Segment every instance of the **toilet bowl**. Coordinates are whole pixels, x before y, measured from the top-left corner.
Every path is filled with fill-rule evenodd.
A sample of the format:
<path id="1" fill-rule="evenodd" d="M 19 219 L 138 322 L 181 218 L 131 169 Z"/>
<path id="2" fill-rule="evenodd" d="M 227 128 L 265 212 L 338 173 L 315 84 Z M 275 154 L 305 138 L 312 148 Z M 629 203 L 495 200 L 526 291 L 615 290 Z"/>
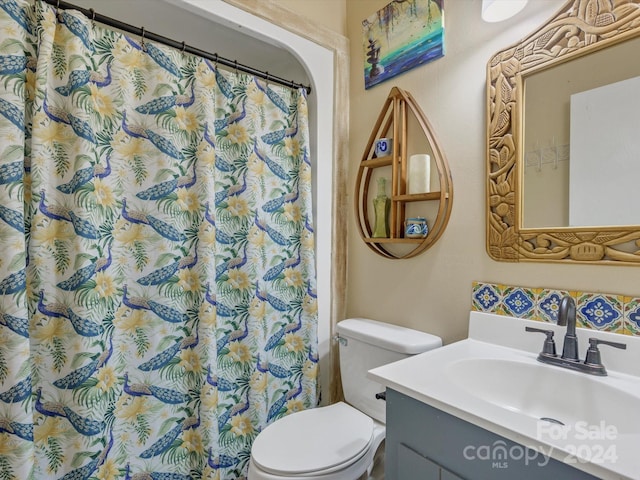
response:
<path id="1" fill-rule="evenodd" d="M 367 378 L 367 370 L 442 346 L 441 339 L 431 334 L 371 320 L 358 318 L 344 320 L 337 324 L 342 382 L 346 401 L 295 413 L 284 417 L 267 426 L 253 442 L 247 480 L 357 480 L 367 471 L 370 475 L 375 454 L 385 437 L 385 404 L 378 394 L 385 388 Z"/>
<path id="2" fill-rule="evenodd" d="M 301 412 L 285 417 L 269 426 L 259 434 L 253 445 L 248 478 L 252 480 L 352 480 L 360 477 L 373 464 L 373 457 L 384 437 L 385 426 L 342 401 L 338 403 Z"/>

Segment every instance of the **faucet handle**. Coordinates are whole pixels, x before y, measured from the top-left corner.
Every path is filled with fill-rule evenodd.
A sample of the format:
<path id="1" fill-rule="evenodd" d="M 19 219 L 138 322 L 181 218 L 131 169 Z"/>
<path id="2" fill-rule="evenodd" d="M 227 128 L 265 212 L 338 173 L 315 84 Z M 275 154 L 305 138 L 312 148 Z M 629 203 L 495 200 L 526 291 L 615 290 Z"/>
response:
<path id="1" fill-rule="evenodd" d="M 622 343 L 608 341 L 602 340 L 595 338 L 589 338 L 589 346 L 584 363 L 590 365 L 602 365 L 601 360 L 600 352 L 597 345 L 606 345 L 621 349 L 626 349 L 626 344 Z"/>
<path id="2" fill-rule="evenodd" d="M 525 329 L 526 332 L 533 332 L 544 333 L 546 336 L 541 354 L 556 356 L 556 349 L 555 342 L 553 338 L 554 334 L 554 331 L 550 330 L 536 328 L 527 326 Z"/>

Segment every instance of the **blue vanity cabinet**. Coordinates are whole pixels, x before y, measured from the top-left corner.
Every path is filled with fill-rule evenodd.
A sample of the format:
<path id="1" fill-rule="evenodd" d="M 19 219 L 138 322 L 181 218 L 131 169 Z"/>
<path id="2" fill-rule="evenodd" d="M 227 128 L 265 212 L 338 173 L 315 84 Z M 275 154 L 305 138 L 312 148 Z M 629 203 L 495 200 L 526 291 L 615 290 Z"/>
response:
<path id="1" fill-rule="evenodd" d="M 416 452 L 406 445 L 402 443 L 397 445 L 397 468 L 395 476 L 391 476 L 387 470 L 385 473 L 385 478 L 433 480 L 462 480 L 461 478 L 446 470 L 436 463 Z"/>
<path id="2" fill-rule="evenodd" d="M 443 469 L 441 469 L 441 473 L 440 480 L 464 480 L 458 476 L 450 472 Z"/>
<path id="3" fill-rule="evenodd" d="M 543 479 L 566 480 L 594 480 L 598 479 L 569 465 L 541 454 L 391 389 L 387 389 L 386 397 L 387 405 L 385 452 L 385 480 L 539 480 Z"/>

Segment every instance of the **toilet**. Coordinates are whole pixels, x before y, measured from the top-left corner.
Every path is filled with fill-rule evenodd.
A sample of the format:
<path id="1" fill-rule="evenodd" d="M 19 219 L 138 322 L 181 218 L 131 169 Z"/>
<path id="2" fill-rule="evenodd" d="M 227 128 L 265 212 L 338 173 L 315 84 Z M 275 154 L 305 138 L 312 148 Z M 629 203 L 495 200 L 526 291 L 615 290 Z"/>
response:
<path id="1" fill-rule="evenodd" d="M 367 370 L 442 346 L 441 338 L 430 334 L 365 318 L 351 318 L 337 323 L 337 338 L 339 342 L 340 366 L 344 396 L 346 401 L 295 413 L 282 418 L 267 426 L 256 438 L 252 447 L 247 480 L 357 480 L 367 471 L 370 475 L 375 453 L 385 437 L 385 402 L 379 395 L 385 391 L 383 386 L 367 378 Z"/>

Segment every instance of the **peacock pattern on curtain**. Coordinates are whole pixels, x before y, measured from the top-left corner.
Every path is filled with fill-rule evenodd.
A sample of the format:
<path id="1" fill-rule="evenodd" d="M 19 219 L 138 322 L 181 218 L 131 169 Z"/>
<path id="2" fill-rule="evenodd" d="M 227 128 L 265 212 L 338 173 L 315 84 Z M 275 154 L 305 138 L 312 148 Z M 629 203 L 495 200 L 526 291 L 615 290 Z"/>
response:
<path id="1" fill-rule="evenodd" d="M 307 112 L 305 93 L 271 85 L 250 76 L 220 70 L 209 61 L 98 26 L 77 11 L 57 10 L 44 3 L 0 0 L 0 239 L 4 251 L 0 259 L 0 479 L 236 479 L 245 476 L 253 439 L 267 424 L 292 412 L 317 405 L 317 311 Z"/>

